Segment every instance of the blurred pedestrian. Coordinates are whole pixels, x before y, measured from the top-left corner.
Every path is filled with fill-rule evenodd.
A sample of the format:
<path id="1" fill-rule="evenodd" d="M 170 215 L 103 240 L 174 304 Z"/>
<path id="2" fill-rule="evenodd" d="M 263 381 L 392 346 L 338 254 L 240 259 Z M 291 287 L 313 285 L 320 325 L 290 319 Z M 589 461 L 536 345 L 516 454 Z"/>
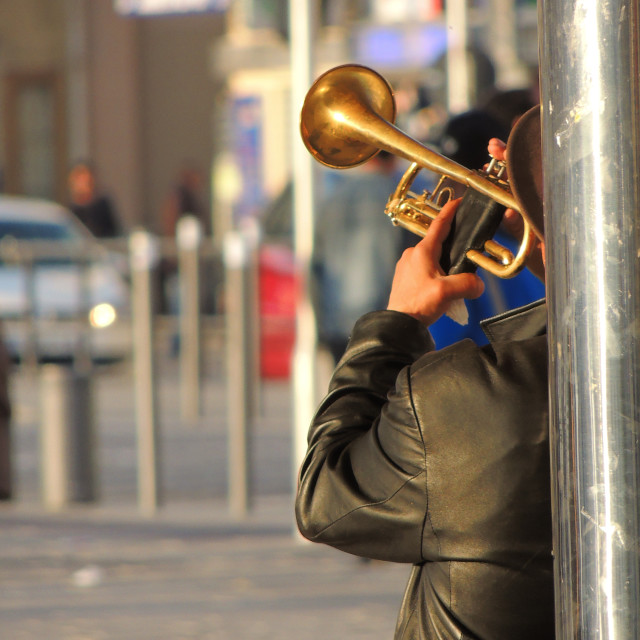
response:
<path id="1" fill-rule="evenodd" d="M 97 182 L 95 170 L 89 162 L 82 161 L 74 164 L 71 168 L 68 175 L 68 184 L 70 200 L 69 207 L 78 219 L 98 238 L 110 238 L 120 236 L 121 228 L 112 202 L 109 196 L 99 192 Z"/>
<path id="2" fill-rule="evenodd" d="M 490 159 L 487 149 L 487 140 L 495 137 L 503 140 L 507 140 L 510 129 L 494 116 L 482 109 L 476 108 L 457 115 L 449 119 L 445 126 L 439 141 L 439 147 L 443 155 L 470 169 L 481 169 Z"/>
<path id="3" fill-rule="evenodd" d="M 206 218 L 202 192 L 204 184 L 203 173 L 192 162 L 184 162 L 178 173 L 177 179 L 170 189 L 165 200 L 162 211 L 162 231 L 165 236 L 175 241 L 177 227 L 180 219 L 186 216 L 194 216 L 201 225 L 202 234 L 206 234 Z M 161 261 L 159 272 L 162 310 L 177 315 L 180 311 L 180 297 L 178 277 L 178 262 L 176 257 L 164 255 Z M 177 355 L 179 351 L 179 336 L 176 331 L 171 337 L 170 350 L 172 355 Z M 200 292 L 202 304 L 204 299 L 203 292 Z"/>
<path id="4" fill-rule="evenodd" d="M 191 215 L 196 217 L 203 226 L 203 232 L 206 227 L 205 212 L 202 194 L 204 179 L 202 173 L 195 165 L 185 162 L 179 172 L 175 183 L 171 188 L 164 203 L 162 215 L 164 236 L 175 238 L 177 221 L 184 215 Z"/>
<path id="5" fill-rule="evenodd" d="M 317 321 L 319 343 L 329 350 L 336 361 L 342 356 L 355 320 L 365 312 L 385 308 L 396 263 L 403 250 L 403 236 L 401 229 L 392 226 L 384 213 L 384 208 L 397 183 L 394 156 L 382 150 L 377 156 L 357 169 L 343 175 L 318 208 L 312 264 L 313 274 L 313 298 Z"/>

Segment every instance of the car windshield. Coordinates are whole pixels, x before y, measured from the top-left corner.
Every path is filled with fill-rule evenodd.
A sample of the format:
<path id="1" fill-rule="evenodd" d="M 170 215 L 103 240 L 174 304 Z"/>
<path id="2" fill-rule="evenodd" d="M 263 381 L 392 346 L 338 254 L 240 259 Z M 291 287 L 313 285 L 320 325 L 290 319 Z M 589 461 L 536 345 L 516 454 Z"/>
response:
<path id="1" fill-rule="evenodd" d="M 74 263 L 74 259 L 64 251 L 64 255 L 60 254 L 60 243 L 76 242 L 84 238 L 82 234 L 71 225 L 56 222 L 42 221 L 28 221 L 0 220 L 0 264 L 22 262 L 26 259 L 36 265 L 41 266 L 57 266 L 70 265 Z M 17 243 L 31 241 L 45 244 L 37 251 L 38 255 L 28 258 L 22 253 L 16 254 Z"/>
<path id="2" fill-rule="evenodd" d="M 10 237 L 19 240 L 44 240 L 67 241 L 77 239 L 81 236 L 76 230 L 69 226 L 47 222 L 38 222 L 0 221 L 0 238 Z"/>

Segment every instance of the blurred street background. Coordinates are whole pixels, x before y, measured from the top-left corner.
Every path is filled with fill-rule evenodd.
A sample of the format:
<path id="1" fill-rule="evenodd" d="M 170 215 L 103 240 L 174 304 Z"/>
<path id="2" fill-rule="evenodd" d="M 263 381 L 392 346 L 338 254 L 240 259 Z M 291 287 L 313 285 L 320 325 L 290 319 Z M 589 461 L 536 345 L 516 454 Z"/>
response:
<path id="1" fill-rule="evenodd" d="M 13 376 L 14 420 L 15 500 L 0 507 L 0 637 L 7 640 L 158 639 L 302 638 L 315 639 L 350 637 L 366 639 L 390 637 L 409 567 L 363 562 L 330 549 L 302 542 L 293 531 L 290 395 L 288 381 L 270 381 L 264 386 L 262 415 L 256 422 L 252 450 L 253 472 L 251 508 L 240 519 L 230 513 L 227 497 L 227 459 L 224 376 L 220 360 L 212 359 L 206 376 L 204 417 L 196 423 L 183 424 L 175 398 L 178 393 L 176 360 L 163 360 L 160 397 L 163 503 L 151 518 L 140 513 L 137 502 L 136 446 L 131 373 L 126 365 L 100 371 L 95 378 L 99 495 L 94 503 L 71 504 L 53 512 L 42 507 L 39 414 L 33 399 L 38 380 L 23 374 Z"/>
<path id="2" fill-rule="evenodd" d="M 388 274 L 380 272 L 383 253 L 391 264 L 408 241 L 384 219 L 389 235 L 368 224 L 367 215 L 383 217 L 388 182 L 395 185 L 407 162 L 386 165 L 382 199 L 366 184 L 382 185 L 382 173 L 351 182 L 351 174 L 314 165 L 298 134 L 301 98 L 319 73 L 346 62 L 370 66 L 393 86 L 398 126 L 411 137 L 473 169 L 482 166 L 489 137 L 507 137 L 514 119 L 537 100 L 537 19 L 534 0 L 37 0 L 0 0 L 0 317 L 4 348 L 0 380 L 12 408 L 10 417 L 0 399 L 0 640 L 328 639 L 341 638 L 390 639 L 409 568 L 361 560 L 299 540 L 293 521 L 294 476 L 304 448 L 306 428 L 357 311 L 343 307 L 344 300 L 370 304 L 386 293 Z M 508 285 L 486 275 L 486 294 L 469 309 L 471 323 L 463 328 L 446 318 L 433 330 L 438 346 L 465 337 L 479 340 L 474 320 L 541 296 L 542 288 L 518 277 Z M 363 300 L 373 268 L 377 290 Z M 361 189 L 371 196 L 357 219 Z"/>

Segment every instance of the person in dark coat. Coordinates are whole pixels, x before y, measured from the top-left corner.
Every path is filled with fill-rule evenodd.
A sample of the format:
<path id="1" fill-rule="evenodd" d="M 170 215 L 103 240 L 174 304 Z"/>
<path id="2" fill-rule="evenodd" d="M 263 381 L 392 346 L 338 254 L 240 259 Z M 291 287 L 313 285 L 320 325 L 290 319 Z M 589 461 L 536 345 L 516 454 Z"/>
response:
<path id="1" fill-rule="evenodd" d="M 467 339 L 437 351 L 428 329 L 457 299 L 475 299 L 483 292 L 483 281 L 475 274 L 444 275 L 438 260 L 458 204 L 458 200 L 446 204 L 421 241 L 403 254 L 397 265 L 387 309 L 366 314 L 355 323 L 346 353 L 336 367 L 327 393 L 310 425 L 307 454 L 301 466 L 296 499 L 297 526 L 305 537 L 362 557 L 413 564 L 396 627 L 395 640 L 549 640 L 554 638 L 554 608 L 549 439 L 546 310 L 544 300 L 506 313 L 483 324 L 490 343 L 482 347 Z M 542 209 L 533 193 L 537 209 L 531 214 L 539 237 L 538 255 L 544 255 Z M 494 140 L 491 145 L 495 157 L 504 156 L 504 147 Z M 539 263 L 532 259 L 530 266 L 543 276 Z M 515 229 L 514 212 L 508 212 L 507 221 Z"/>
<path id="2" fill-rule="evenodd" d="M 68 183 L 70 199 L 69 207 L 79 221 L 97 238 L 111 238 L 119 236 L 121 232 L 120 224 L 111 199 L 105 194 L 99 193 L 97 186 L 95 172 L 91 165 L 86 162 L 78 162 L 70 169 L 68 177 Z"/>

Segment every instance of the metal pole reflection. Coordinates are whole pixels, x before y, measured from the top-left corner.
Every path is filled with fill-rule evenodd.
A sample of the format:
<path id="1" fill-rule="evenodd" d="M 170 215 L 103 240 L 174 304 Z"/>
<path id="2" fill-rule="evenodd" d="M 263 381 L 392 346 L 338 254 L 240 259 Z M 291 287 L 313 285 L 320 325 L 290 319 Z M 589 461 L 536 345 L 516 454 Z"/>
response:
<path id="1" fill-rule="evenodd" d="M 639 638 L 640 588 L 638 504 L 640 405 L 639 361 L 640 257 L 638 163 L 640 114 L 638 53 L 639 47 L 638 2 L 631 0 L 616 0 L 606 3 L 548 0 L 539 4 L 548 291 L 550 326 L 551 437 L 554 501 L 554 548 L 556 559 L 557 638 L 606 639 Z"/>

